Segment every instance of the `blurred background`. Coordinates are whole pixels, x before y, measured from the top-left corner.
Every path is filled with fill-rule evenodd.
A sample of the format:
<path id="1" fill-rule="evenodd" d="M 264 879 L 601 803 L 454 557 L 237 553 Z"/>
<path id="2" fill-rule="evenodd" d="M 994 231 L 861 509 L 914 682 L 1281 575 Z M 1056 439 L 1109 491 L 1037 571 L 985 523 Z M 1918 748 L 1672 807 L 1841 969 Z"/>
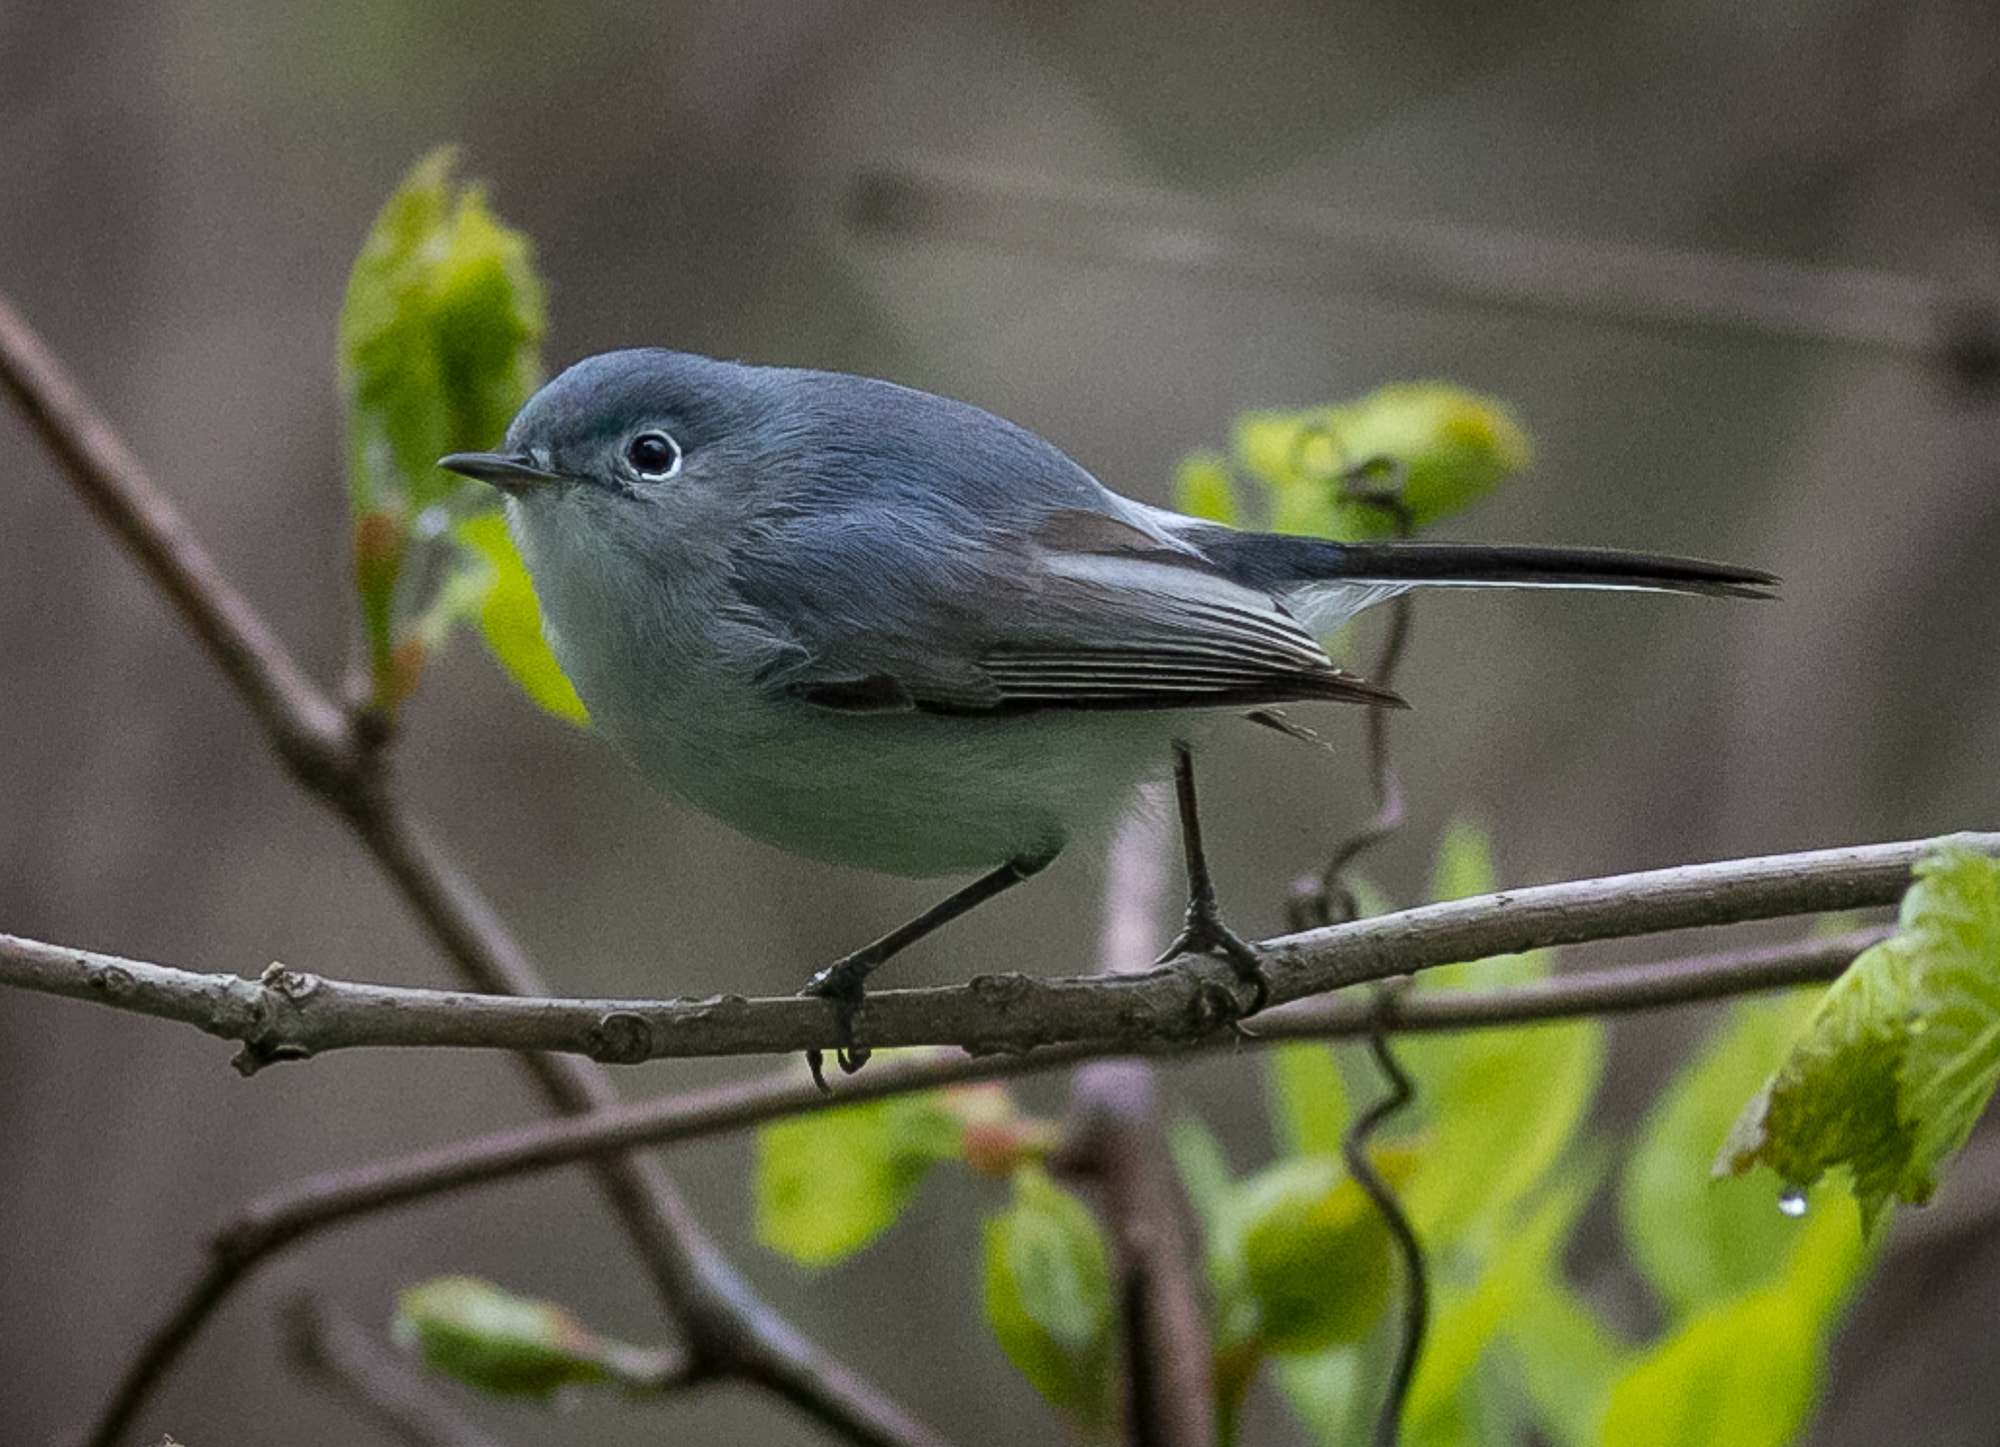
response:
<path id="1" fill-rule="evenodd" d="M 1369 870 L 1398 899 L 1419 898 L 1439 829 L 1460 812 L 1488 822 L 1509 884 L 1983 826 L 2000 822 L 2000 330 L 2000 29 L 1986 0 L 1639 0 L 1626 4 L 968 3 L 575 0 L 564 7 L 105 0 L 0 9 L 0 287 L 56 349 L 305 664 L 331 682 L 352 658 L 333 326 L 348 266 L 373 213 L 420 153 L 452 140 L 502 216 L 534 237 L 550 288 L 549 366 L 628 343 L 870 372 L 979 403 L 1048 436 L 1118 490 L 1162 502 L 1184 452 L 1225 444 L 1236 412 L 1344 399 L 1392 379 L 1443 377 L 1506 398 L 1538 443 L 1534 468 L 1451 530 L 1478 539 L 1620 545 L 1719 557 L 1783 574 L 1782 604 L 1502 595 L 1426 601 L 1400 685 L 1416 707 L 1393 726 L 1412 819 Z M 0 930 L 191 967 L 253 974 L 273 959 L 335 976 L 441 986 L 449 977 L 353 842 L 281 777 L 231 693 L 9 412 L 0 434 Z M 351 1054 L 238 1080 L 223 1045 L 178 1027 L 39 997 L 0 998 L 0 1436 L 40 1444 L 85 1418 L 232 1205 L 289 1179 L 531 1118 L 538 1107 L 505 1060 L 467 1054 Z M 779 856 L 649 791 L 595 740 L 532 712 L 469 639 L 431 670 L 409 716 L 400 777 L 562 990 L 586 994 L 774 993 L 931 900 L 938 890 Z M 227 1309 L 147 1415 L 134 1441 L 354 1443 L 358 1423 L 282 1367 L 273 1308 L 302 1288 L 380 1323 L 399 1284 L 461 1269 L 563 1300 L 617 1335 L 651 1340 L 658 1320 L 605 1210 L 573 1173 L 350 1226 L 270 1269 Z M 959 1443 L 1043 1436 L 1042 1410 L 982 1327 L 972 1268 L 987 1188 L 956 1178 L 856 1264 L 808 1277 L 747 1239 L 748 1147 L 739 1140 L 673 1157 L 705 1220 L 781 1310 Z M 1965 1173 L 1908 1239 L 1849 1319 L 1814 1442 L 1991 1441 L 1999 1238 L 1982 1226 L 1994 1186 Z M 1368 813 L 1358 715 L 1323 713 L 1340 758 L 1242 727 L 1203 779 L 1222 895 L 1239 930 L 1275 932 L 1287 885 Z M 1032 957 L 1057 974 L 1088 967 L 1097 938 L 1102 862 L 1080 847 L 1047 876 L 896 964 L 898 982 L 955 980 Z M 509 1442 L 818 1441 L 818 1433 L 767 1399 L 727 1389 L 661 1408 L 481 1409 Z M 1252 1063 L 1237 1058 L 1166 1073 L 1164 1095 L 1219 1125 L 1244 1169 L 1268 1152 Z M 1602 1135 L 1627 1130 L 1701 1023 L 1698 1011 L 1620 1026 Z M 621 1078 L 654 1093 L 763 1066 L 656 1066 Z M 1251 1421 L 1258 1441 L 1298 1440 L 1268 1406 Z M 1668 941 L 1570 961 L 1657 957 Z"/>

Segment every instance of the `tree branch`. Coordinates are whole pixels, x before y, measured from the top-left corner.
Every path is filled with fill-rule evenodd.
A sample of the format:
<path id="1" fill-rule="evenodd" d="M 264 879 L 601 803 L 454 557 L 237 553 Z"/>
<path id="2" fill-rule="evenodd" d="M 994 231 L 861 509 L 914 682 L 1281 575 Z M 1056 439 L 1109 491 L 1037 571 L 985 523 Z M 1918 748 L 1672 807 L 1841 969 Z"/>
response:
<path id="1" fill-rule="evenodd" d="M 426 1377 L 408 1358 L 385 1348 L 361 1325 L 324 1302 L 303 1294 L 284 1305 L 281 1318 L 287 1358 L 299 1373 L 322 1384 L 380 1430 L 405 1447 L 500 1447 L 498 1442 L 441 1397 L 436 1379 Z"/>
<path id="2" fill-rule="evenodd" d="M 222 574 L 180 515 L 42 342 L 4 297 L 0 295 L 0 383 L 88 506 L 131 554 L 176 609 L 247 706 L 290 767 L 319 775 L 350 746 L 346 719 L 298 667 L 256 611 Z"/>
<path id="3" fill-rule="evenodd" d="M 256 984 L 231 976 L 205 975 L 0 935 L 0 982 L 185 1021 L 244 1044 L 239 1069 L 358 1046 L 461 1046 L 569 1053 L 611 1063 L 742 1054 L 785 1054 L 834 1044 L 838 1027 L 827 1001 L 795 996 L 750 1000 L 736 995 L 673 1001 L 531 999 L 344 983 L 274 967 Z M 1269 973 L 1273 1004 L 1283 1004 L 1450 963 L 1562 944 L 1892 904 L 1908 886 L 1912 864 L 1946 842 L 2000 854 L 2000 834 L 1988 833 L 1720 862 L 1513 890 L 1392 913 L 1279 938 L 1255 946 Z M 854 1019 L 853 1039 L 870 1048 L 950 1044 L 977 1054 L 1076 1044 L 1095 1054 L 1155 1054 L 1227 1038 L 1226 1023 L 1211 1014 L 1215 991 L 1238 984 L 1228 964 L 1205 957 L 1180 959 L 1140 974 L 1041 979 L 1019 974 L 981 976 L 962 986 L 874 992 Z M 1704 989 L 1683 978 L 1660 987 Z"/>
<path id="4" fill-rule="evenodd" d="M 217 1258 L 256 1260 L 293 1241 L 355 1219 L 451 1192 L 535 1174 L 596 1155 L 648 1145 L 666 1146 L 742 1131 L 775 1119 L 823 1111 L 955 1084 L 1017 1077 L 1071 1066 L 1089 1057 L 1080 1046 L 1013 1056 L 884 1057 L 830 1096 L 794 1070 L 568 1119 L 544 1121 L 369 1165 L 302 1179 L 252 1200 L 211 1241 Z M 1732 996 L 1829 980 L 1883 932 L 1867 931 L 1797 946 L 1666 962 L 1625 971 L 1585 974 L 1489 990 L 1435 995 L 1409 994 L 1392 1002 L 1353 1001 L 1342 1008 L 1275 1011 L 1242 1046 L 1254 1048 L 1300 1039 L 1362 1038 L 1385 1013 L 1390 1032 L 1492 1028 L 1684 1004 L 1718 997 L 1724 991 L 1696 992 L 1691 982 L 1724 983 Z"/>
<path id="5" fill-rule="evenodd" d="M 881 1058 L 830 1097 L 795 1071 L 648 1102 L 617 1106 L 585 1116 L 546 1121 L 356 1168 L 305 1178 L 252 1200 L 210 1240 L 210 1264 L 150 1336 L 145 1351 L 128 1373 L 128 1382 L 151 1383 L 165 1371 L 237 1285 L 271 1255 L 336 1226 L 399 1207 L 644 1146 L 663 1146 L 737 1132 L 774 1120 L 960 1083 L 1018 1077 L 1068 1067 L 1090 1057 L 1087 1049 L 1071 1045 L 1006 1057 Z M 1683 959 L 1625 970 L 1577 974 L 1518 987 L 1397 998 L 1386 1028 L 1396 1032 L 1487 1028 L 1676 1005 L 1830 980 L 1884 932 L 1876 930 L 1791 946 Z M 1360 1038 L 1379 1028 L 1381 1004 L 1351 998 L 1267 1014 L 1246 1044 L 1252 1048 L 1302 1038 Z M 802 1363 L 814 1363 L 809 1344 L 799 1343 Z"/>
<path id="6" fill-rule="evenodd" d="M 1426 221 L 1398 221 L 1237 197 L 1201 198 L 1160 188 L 913 160 L 860 171 L 849 185 L 848 216 L 859 229 L 900 239 L 946 241 L 1028 253 L 1224 275 L 1318 290 L 1345 289 L 1558 315 L 1597 315 L 1622 323 L 1714 328 L 1919 356 L 1961 371 L 1966 349 L 1993 338 L 1987 297 L 1917 277 Z"/>

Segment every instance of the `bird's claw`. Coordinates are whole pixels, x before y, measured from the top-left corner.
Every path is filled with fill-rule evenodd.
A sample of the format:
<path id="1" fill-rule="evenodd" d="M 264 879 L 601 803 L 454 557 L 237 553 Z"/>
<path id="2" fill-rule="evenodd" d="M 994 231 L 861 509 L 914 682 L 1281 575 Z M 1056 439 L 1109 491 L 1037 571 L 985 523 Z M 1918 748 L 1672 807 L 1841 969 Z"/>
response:
<path id="1" fill-rule="evenodd" d="M 1230 1023 L 1240 1035 L 1250 1038 L 1250 1033 L 1241 1027 L 1240 1018 L 1261 1012 L 1270 1001 L 1270 982 L 1261 958 L 1255 949 L 1233 932 L 1214 914 L 1191 904 L 1184 925 L 1155 963 L 1162 964 L 1182 954 L 1203 954 L 1220 955 L 1230 964 L 1239 981 L 1251 986 L 1251 1002 Z"/>
<path id="2" fill-rule="evenodd" d="M 849 956 L 816 973 L 801 991 L 800 995 L 827 999 L 834 1008 L 838 1044 L 834 1051 L 835 1060 L 843 1074 L 855 1074 L 871 1059 L 872 1050 L 853 1044 L 853 1022 L 865 1000 L 864 980 L 874 961 L 861 963 L 857 956 Z M 822 1092 L 832 1093 L 824 1073 L 825 1051 L 817 1046 L 806 1050 L 806 1060 L 813 1080 Z"/>

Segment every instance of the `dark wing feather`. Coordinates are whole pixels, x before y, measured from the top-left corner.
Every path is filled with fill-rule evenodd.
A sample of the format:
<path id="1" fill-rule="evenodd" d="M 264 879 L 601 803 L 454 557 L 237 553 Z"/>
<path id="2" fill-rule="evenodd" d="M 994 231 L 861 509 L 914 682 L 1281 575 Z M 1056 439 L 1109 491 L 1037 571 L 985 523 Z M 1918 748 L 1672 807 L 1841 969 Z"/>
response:
<path id="1" fill-rule="evenodd" d="M 847 569 L 827 553 L 864 534 L 823 527 L 801 544 L 819 557 L 791 556 L 794 577 L 875 578 L 864 601 L 844 591 L 838 609 L 818 605 L 799 589 L 763 590 L 759 606 L 795 646 L 768 682 L 820 707 L 873 712 L 900 707 L 949 714 L 1013 713 L 1053 709 L 1098 710 L 1265 706 L 1310 698 L 1400 706 L 1401 698 L 1334 666 L 1318 643 L 1268 592 L 1233 581 L 1208 561 L 1115 517 L 1066 510 L 1052 513 L 1027 537 L 958 545 L 945 566 L 930 551 L 897 567 L 896 539 L 869 535 L 869 554 Z"/>

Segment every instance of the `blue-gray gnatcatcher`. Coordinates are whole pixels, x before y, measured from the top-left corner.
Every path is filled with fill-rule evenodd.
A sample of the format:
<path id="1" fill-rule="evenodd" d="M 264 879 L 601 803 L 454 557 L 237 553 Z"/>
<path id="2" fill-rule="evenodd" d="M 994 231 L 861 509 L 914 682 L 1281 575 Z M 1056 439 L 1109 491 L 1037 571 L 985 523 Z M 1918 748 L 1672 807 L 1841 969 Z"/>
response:
<path id="1" fill-rule="evenodd" d="M 655 780 L 744 833 L 800 854 L 906 875 L 990 871 L 927 914 L 817 975 L 808 989 L 834 999 L 846 1035 L 868 971 L 913 940 L 1045 867 L 1073 835 L 1110 824 L 1139 782 L 1176 768 L 1188 843 L 1196 845 L 1187 741 L 1222 713 L 1315 699 L 1398 705 L 1396 696 L 1334 666 L 1317 640 L 1369 606 L 1420 585 L 1620 588 L 1763 598 L 1777 581 L 1763 572 L 1691 560 L 1606 551 L 1411 543 L 1350 544 L 1233 530 L 1115 495 L 1050 443 L 981 409 L 882 381 L 818 371 L 756 367 L 649 348 L 595 355 L 566 370 L 521 408 L 499 452 L 452 454 L 440 465 L 500 488 L 541 603 L 548 640 L 599 728 Z M 1204 878 L 1192 878 L 1187 946 L 1220 950 L 1256 981 L 1256 956 L 1221 925 Z"/>

